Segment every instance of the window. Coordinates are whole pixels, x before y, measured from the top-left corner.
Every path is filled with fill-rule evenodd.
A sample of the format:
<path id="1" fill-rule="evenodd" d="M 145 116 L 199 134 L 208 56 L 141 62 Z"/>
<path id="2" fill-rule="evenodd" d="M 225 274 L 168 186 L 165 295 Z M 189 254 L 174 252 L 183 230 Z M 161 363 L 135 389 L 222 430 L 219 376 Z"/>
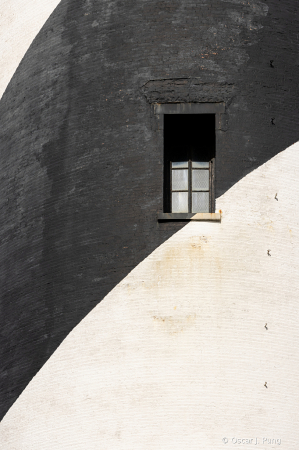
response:
<path id="1" fill-rule="evenodd" d="M 164 114 L 164 212 L 177 213 L 212 213 L 215 209 L 214 187 L 215 159 L 215 144 L 216 140 L 215 127 L 215 114 L 192 114 Z"/>
<path id="2" fill-rule="evenodd" d="M 157 132 L 159 147 L 163 156 L 163 212 L 159 211 L 157 217 L 158 221 L 187 221 L 191 220 L 200 221 L 221 221 L 221 212 L 215 212 L 215 162 L 223 136 L 221 127 L 225 120 L 225 103 L 221 101 L 215 103 L 209 102 L 187 103 L 152 103 L 152 110 L 155 121 L 154 127 Z"/>
<path id="3" fill-rule="evenodd" d="M 171 212 L 176 213 L 186 213 L 190 212 L 194 213 L 199 212 L 210 212 L 211 208 L 210 204 L 211 182 L 211 162 L 196 161 L 188 160 L 190 161 L 171 162 L 171 172 L 170 176 L 171 182 Z"/>

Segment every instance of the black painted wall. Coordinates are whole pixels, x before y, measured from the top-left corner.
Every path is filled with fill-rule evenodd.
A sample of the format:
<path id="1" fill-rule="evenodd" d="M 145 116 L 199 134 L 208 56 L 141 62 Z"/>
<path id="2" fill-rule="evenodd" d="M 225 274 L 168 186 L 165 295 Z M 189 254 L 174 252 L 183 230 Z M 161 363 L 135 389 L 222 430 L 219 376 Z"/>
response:
<path id="1" fill-rule="evenodd" d="M 0 179 L 1 189 L 0 244 L 1 316 L 0 373 L 1 417 L 4 415 L 34 375 L 78 322 L 131 270 L 157 247 L 182 227 L 185 223 L 157 223 L 156 216 L 163 206 L 163 164 L 161 138 L 151 106 L 152 102 L 226 102 L 227 110 L 222 119 L 216 169 L 216 198 L 245 175 L 299 139 L 298 81 L 298 0 L 203 0 L 199 1 L 179 0 L 133 0 L 119 1 L 97 0 L 62 0 L 29 49 L 0 102 L 1 133 L 0 142 Z"/>

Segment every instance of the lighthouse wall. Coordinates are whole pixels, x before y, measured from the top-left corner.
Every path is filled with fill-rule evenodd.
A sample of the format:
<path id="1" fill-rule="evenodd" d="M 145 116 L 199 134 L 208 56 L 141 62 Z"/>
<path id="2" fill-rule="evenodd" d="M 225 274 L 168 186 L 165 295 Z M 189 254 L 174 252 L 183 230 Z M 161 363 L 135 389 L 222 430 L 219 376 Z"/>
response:
<path id="1" fill-rule="evenodd" d="M 167 240 L 133 270 L 75 327 L 33 379 L 3 419 L 0 428 L 1 443 L 6 450 L 69 449 L 141 449 L 231 449 L 240 447 L 298 449 L 298 407 L 299 387 L 297 374 L 299 357 L 298 332 L 298 271 L 299 217 L 295 207 L 298 191 L 299 145 L 295 144 L 248 175 L 216 201 L 223 212 L 221 222 L 191 222 Z"/>
<path id="2" fill-rule="evenodd" d="M 298 92 L 297 5 L 295 1 L 280 2 L 276 0 L 247 2 L 216 0 L 198 3 L 187 1 L 73 1 L 50 2 L 44 8 L 32 1 L 25 3 L 11 0 L 7 3 L 5 26 L 1 31 L 3 75 L 0 105 L 1 127 L 0 145 L 1 163 L 0 271 L 1 281 L 1 416 L 6 413 L 29 383 L 68 335 L 127 275 L 161 246 L 192 229 L 194 225 L 181 222 L 157 222 L 157 213 L 163 211 L 163 140 L 153 109 L 154 103 L 225 103 L 225 112 L 222 116 L 216 153 L 216 187 L 217 207 L 223 208 L 223 222 L 231 207 L 262 214 L 265 203 L 258 203 L 260 192 L 267 190 L 267 183 L 257 185 L 254 192 L 224 197 L 244 179 L 291 145 L 298 140 L 298 109 L 296 103 Z M 276 208 L 282 204 L 274 198 L 278 190 L 273 183 L 269 197 Z M 291 270 L 290 259 L 286 251 L 280 262 L 282 268 Z M 189 262 L 180 266 L 179 277 L 189 277 Z M 293 171 L 296 152 L 289 152 L 286 165 Z M 240 238 L 255 245 L 255 237 L 245 232 Z M 274 260 L 266 252 L 269 248 L 262 248 L 264 263 Z M 219 199 L 229 198 L 226 212 Z M 233 293 L 237 279 L 228 277 Z M 198 287 L 193 278 L 190 290 L 197 292 Z M 289 189 L 289 201 L 293 201 L 295 189 Z M 180 297 L 188 299 L 187 291 L 180 290 Z M 225 257 L 221 255 L 221 267 L 228 265 Z M 213 281 L 204 277 L 213 293 Z M 222 224 L 208 225 L 220 231 Z M 257 219 L 252 218 L 245 213 L 249 224 Z M 246 302 L 252 302 L 252 295 L 246 295 Z M 244 267 L 252 268 L 251 259 Z M 221 316 L 221 302 L 217 307 Z"/>

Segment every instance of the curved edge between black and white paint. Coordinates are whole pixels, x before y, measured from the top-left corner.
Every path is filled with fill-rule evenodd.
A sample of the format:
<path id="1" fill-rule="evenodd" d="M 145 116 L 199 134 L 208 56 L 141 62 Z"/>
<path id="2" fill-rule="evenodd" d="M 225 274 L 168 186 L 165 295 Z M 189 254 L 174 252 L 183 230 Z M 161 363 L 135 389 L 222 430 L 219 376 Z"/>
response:
<path id="1" fill-rule="evenodd" d="M 26 40 L 20 32 L 15 42 L 20 50 L 18 58 L 22 58 L 29 44 L 29 49 L 13 76 L 18 63 L 16 57 L 5 75 L 11 80 L 0 102 L 2 135 L 1 148 L 1 185 L 3 213 L 1 220 L 1 273 L 2 293 L 1 358 L 2 364 L 2 416 L 72 329 L 135 267 L 181 228 L 182 224 L 157 225 L 156 214 L 160 206 L 162 189 L 157 183 L 152 192 L 146 190 L 149 180 L 156 180 L 161 161 L 153 168 L 151 160 L 159 158 L 148 105 L 138 89 L 149 80 L 163 79 L 163 67 L 156 64 L 139 74 L 139 66 L 130 72 L 119 67 L 133 54 L 131 47 L 122 55 L 113 53 L 123 30 L 112 21 L 123 12 L 122 5 L 103 1 L 100 6 L 107 9 L 103 17 L 93 18 L 92 2 L 62 1 L 43 27 L 44 21 L 59 2 L 38 5 L 34 16 L 36 3 L 27 3 L 23 12 L 31 24 L 26 29 Z M 272 1 L 268 15 L 263 2 L 255 1 L 253 7 L 238 2 L 222 5 L 221 10 L 229 12 L 226 19 L 254 36 L 249 49 L 232 48 L 222 61 L 223 65 L 236 59 L 238 68 L 246 67 L 235 84 L 229 80 L 239 90 L 253 81 L 267 89 L 267 102 L 257 88 L 250 92 L 253 108 L 242 94 L 231 103 L 229 121 L 243 126 L 244 141 L 236 147 L 243 154 L 233 158 L 229 138 L 230 131 L 223 132 L 223 152 L 219 165 L 223 164 L 225 154 L 231 158 L 221 174 L 221 192 L 225 192 L 246 174 L 298 139 L 296 111 L 292 110 L 296 80 L 297 68 L 292 66 L 292 79 L 289 66 L 293 60 L 281 44 L 281 28 L 288 26 L 286 41 L 297 31 L 296 23 L 287 21 L 293 10 L 286 8 L 281 12 L 280 29 L 272 19 L 281 5 Z M 128 152 L 119 165 L 120 153 L 113 159 L 111 149 L 103 150 L 102 145 L 118 135 L 118 142 L 127 146 Z M 140 1 L 137 16 L 120 16 L 131 24 L 142 18 L 138 26 L 143 32 L 134 34 L 137 40 L 145 31 L 142 20 L 149 21 L 149 12 Z M 225 72 L 219 61 L 207 60 L 204 69 L 213 80 L 211 90 Z M 107 53 L 102 50 L 105 41 L 90 33 L 100 29 L 105 20 L 113 31 Z M 119 95 L 124 81 L 124 73 L 129 74 L 125 87 L 126 105 L 122 110 L 111 101 Z M 187 66 L 181 56 L 181 66 L 173 66 L 172 79 L 180 78 Z M 99 110 L 104 110 L 102 119 L 106 121 L 103 134 L 99 132 Z M 282 49 L 273 63 L 272 48 L 277 41 Z M 256 71 L 261 66 L 261 76 L 267 83 L 256 82 Z M 240 8 L 250 8 L 244 12 L 247 19 L 240 22 Z M 149 7 L 155 20 L 158 12 L 153 2 Z M 99 201 L 110 191 L 107 204 Z M 276 102 L 274 107 L 267 105 L 273 96 Z M 256 20 L 264 21 L 262 25 L 251 27 Z M 127 180 L 133 179 L 135 183 L 131 189 Z M 192 65 L 192 77 L 198 78 Z M 105 172 L 93 170 L 105 166 Z M 146 174 L 144 185 L 140 173 Z M 5 2 L 11 7 L 19 3 Z M 5 32 L 14 35 L 8 26 Z M 289 83 L 286 91 L 282 81 Z M 119 164 L 118 174 L 113 168 Z M 115 207 L 116 200 L 123 204 Z"/>
<path id="2" fill-rule="evenodd" d="M 296 450 L 299 436 L 297 403 L 299 394 L 297 374 L 299 361 L 298 328 L 299 311 L 297 302 L 299 258 L 296 250 L 299 243 L 299 217 L 296 202 L 298 195 L 299 144 L 297 143 L 275 157 L 240 181 L 216 202 L 223 215 L 221 223 L 191 222 L 161 245 L 116 286 L 99 305 L 83 319 L 58 348 L 24 391 L 3 420 L 0 429 L 1 443 L 6 450 L 63 450 L 70 448 L 77 450 L 102 448 L 117 449 L 153 449 L 222 449 L 226 438 L 226 448 L 234 448 L 236 439 L 252 439 L 264 448 L 268 441 L 288 450 Z"/>

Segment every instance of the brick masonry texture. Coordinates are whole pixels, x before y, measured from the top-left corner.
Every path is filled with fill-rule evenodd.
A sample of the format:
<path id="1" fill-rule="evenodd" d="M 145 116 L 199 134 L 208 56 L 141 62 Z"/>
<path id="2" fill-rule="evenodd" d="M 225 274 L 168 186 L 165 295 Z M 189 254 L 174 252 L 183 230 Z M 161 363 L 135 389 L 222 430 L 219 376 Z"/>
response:
<path id="1" fill-rule="evenodd" d="M 277 0 L 258 1 L 220 0 L 200 1 L 85 1 L 63 0 L 52 14 L 26 53 L 0 101 L 1 133 L 0 205 L 1 355 L 1 417 L 6 413 L 28 383 L 73 328 L 140 262 L 185 225 L 181 223 L 157 223 L 157 212 L 162 211 L 163 171 L 163 155 L 161 151 L 161 137 L 157 131 L 151 108 L 151 102 L 178 102 L 224 101 L 226 105 L 225 124 L 221 128 L 216 158 L 216 197 L 220 196 L 247 174 L 298 140 L 298 8 L 296 0 L 281 2 Z"/>
<path id="2" fill-rule="evenodd" d="M 299 141 L 242 179 L 217 200 L 217 207 L 223 210 L 221 222 L 191 222 L 161 245 L 128 274 L 70 333 L 22 393 L 0 424 L 0 441 L 4 450 L 81 450 L 114 449 L 212 450 L 235 449 L 240 438 L 243 448 L 297 450 L 299 437 L 298 418 L 299 309 L 298 305 L 299 237 L 299 214 L 295 207 L 299 184 Z"/>

